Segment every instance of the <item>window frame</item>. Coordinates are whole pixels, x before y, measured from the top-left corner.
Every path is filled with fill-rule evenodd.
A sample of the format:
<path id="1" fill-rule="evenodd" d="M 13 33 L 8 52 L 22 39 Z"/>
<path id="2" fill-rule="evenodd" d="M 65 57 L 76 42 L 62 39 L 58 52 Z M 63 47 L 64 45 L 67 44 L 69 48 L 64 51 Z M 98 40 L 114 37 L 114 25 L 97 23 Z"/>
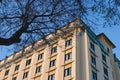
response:
<path id="1" fill-rule="evenodd" d="M 68 52 L 70 53 L 65 54 L 65 61 L 70 60 L 68 59 L 72 59 L 72 52 Z"/>
<path id="2" fill-rule="evenodd" d="M 4 76 L 7 76 L 8 75 L 10 70 L 6 70 Z"/>
<path id="3" fill-rule="evenodd" d="M 97 80 L 97 72 L 93 71 L 92 72 L 92 80 Z"/>
<path id="4" fill-rule="evenodd" d="M 24 72 L 23 77 L 23 79 L 27 78 L 29 73 L 28 71 L 26 72 Z"/>
<path id="5" fill-rule="evenodd" d="M 110 49 L 108 48 L 107 47 L 107 52 L 110 53 Z"/>
<path id="6" fill-rule="evenodd" d="M 52 67 L 56 65 L 56 59 L 52 60 L 51 59 L 49 67 Z"/>
<path id="7" fill-rule="evenodd" d="M 55 74 L 50 75 L 48 76 L 48 80 L 55 80 Z"/>
<path id="8" fill-rule="evenodd" d="M 53 47 L 51 49 L 51 54 L 58 52 L 57 51 L 57 46 Z"/>
<path id="9" fill-rule="evenodd" d="M 90 50 L 91 48 L 94 52 L 95 50 L 95 44 L 92 42 L 90 42 Z"/>
<path id="10" fill-rule="evenodd" d="M 102 60 L 107 63 L 107 60 L 106 55 L 102 54 Z"/>
<path id="11" fill-rule="evenodd" d="M 38 54 L 38 60 L 39 60 L 43 59 L 44 53 L 40 53 L 42 54 Z"/>
<path id="12" fill-rule="evenodd" d="M 36 68 L 36 72 L 34 73 L 38 73 L 42 71 L 41 70 L 42 66 L 37 66 Z"/>
<path id="13" fill-rule="evenodd" d="M 20 64 L 15 66 L 15 71 L 18 71 L 20 66 Z"/>
<path id="14" fill-rule="evenodd" d="M 64 70 L 64 77 L 68 76 L 72 74 L 72 68 L 70 67 L 65 69 Z"/>
<path id="15" fill-rule="evenodd" d="M 13 77 L 12 80 L 17 80 L 17 77 Z"/>
<path id="16" fill-rule="evenodd" d="M 104 75 L 108 76 L 108 69 L 104 67 L 103 68 Z"/>
<path id="17" fill-rule="evenodd" d="M 96 67 L 96 59 L 92 54 L 91 56 L 91 60 L 92 64 L 94 64 Z"/>
<path id="18" fill-rule="evenodd" d="M 70 40 L 66 40 L 65 43 L 65 47 L 72 45 L 72 39 L 68 39 Z"/>
<path id="19" fill-rule="evenodd" d="M 31 59 L 28 59 L 26 62 L 26 66 L 30 65 L 31 63 Z"/>

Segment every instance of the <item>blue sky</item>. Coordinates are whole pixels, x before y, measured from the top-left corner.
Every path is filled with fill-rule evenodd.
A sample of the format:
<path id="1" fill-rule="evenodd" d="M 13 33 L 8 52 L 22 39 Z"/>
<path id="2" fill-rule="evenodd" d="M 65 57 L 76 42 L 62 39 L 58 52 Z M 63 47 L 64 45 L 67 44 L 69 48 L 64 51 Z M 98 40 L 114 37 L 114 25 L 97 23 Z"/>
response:
<path id="1" fill-rule="evenodd" d="M 109 27 L 103 28 L 99 27 L 93 31 L 97 34 L 102 33 L 102 32 L 106 34 L 106 35 L 116 46 L 115 50 L 114 48 L 113 50 L 117 57 L 120 59 L 120 27 L 119 26 L 115 26 L 113 27 Z M 2 59 L 6 57 L 7 56 L 8 56 L 13 53 L 12 48 L 12 44 L 10 47 L 2 46 L 0 46 L 0 59 Z"/>

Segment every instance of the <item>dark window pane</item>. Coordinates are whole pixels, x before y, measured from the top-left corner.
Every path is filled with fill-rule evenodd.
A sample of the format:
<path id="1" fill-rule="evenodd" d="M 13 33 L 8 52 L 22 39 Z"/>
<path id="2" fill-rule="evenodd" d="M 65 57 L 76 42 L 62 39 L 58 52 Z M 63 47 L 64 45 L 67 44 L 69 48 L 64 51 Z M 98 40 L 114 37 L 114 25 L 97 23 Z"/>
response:
<path id="1" fill-rule="evenodd" d="M 36 73 L 42 72 L 41 71 L 41 66 L 37 66 L 39 67 L 36 67 Z"/>
<path id="2" fill-rule="evenodd" d="M 38 55 L 38 60 L 39 60 L 43 58 L 43 53 Z"/>
<path id="3" fill-rule="evenodd" d="M 107 50 L 108 54 L 110 51 L 108 47 Z"/>
<path id="4" fill-rule="evenodd" d="M 48 80 L 55 80 L 55 75 L 53 74 L 48 76 Z"/>
<path id="5" fill-rule="evenodd" d="M 5 75 L 4 73 L 5 76 L 9 74 L 9 70 L 6 70 Z"/>
<path id="6" fill-rule="evenodd" d="M 97 80 L 97 73 L 93 71 L 92 72 L 92 80 Z"/>
<path id="7" fill-rule="evenodd" d="M 72 45 L 72 39 L 68 40 L 65 42 L 65 45 L 66 47 Z"/>
<path id="8" fill-rule="evenodd" d="M 54 46 L 51 50 L 51 54 L 52 54 L 56 52 L 57 52 L 57 45 L 55 48 Z"/>
<path id="9" fill-rule="evenodd" d="M 26 66 L 30 65 L 31 61 L 31 59 L 30 59 L 26 61 Z"/>
<path id="10" fill-rule="evenodd" d="M 17 65 L 16 67 L 15 65 L 15 71 L 19 70 L 19 66 L 21 65 Z"/>
<path id="11" fill-rule="evenodd" d="M 71 75 L 71 67 L 64 70 L 64 76 L 68 76 Z"/>
<path id="12" fill-rule="evenodd" d="M 103 67 L 104 73 L 107 77 L 108 76 L 108 72 L 107 68 Z"/>
<path id="13" fill-rule="evenodd" d="M 56 60 L 52 60 L 51 62 L 50 60 L 50 67 L 55 66 L 55 64 Z"/>
<path id="14" fill-rule="evenodd" d="M 66 54 L 65 55 L 65 61 L 71 59 L 72 57 L 72 53 L 71 52 Z"/>
<path id="15" fill-rule="evenodd" d="M 28 72 L 25 72 L 23 75 L 23 79 L 28 77 Z"/>
<path id="16" fill-rule="evenodd" d="M 105 63 L 106 61 L 106 56 L 102 54 L 102 58 Z"/>
<path id="17" fill-rule="evenodd" d="M 94 51 L 95 51 L 95 47 L 93 43 L 90 42 L 90 48 Z"/>
<path id="18" fill-rule="evenodd" d="M 95 56 L 94 58 L 91 54 L 91 62 L 95 65 L 96 65 L 96 61 Z"/>

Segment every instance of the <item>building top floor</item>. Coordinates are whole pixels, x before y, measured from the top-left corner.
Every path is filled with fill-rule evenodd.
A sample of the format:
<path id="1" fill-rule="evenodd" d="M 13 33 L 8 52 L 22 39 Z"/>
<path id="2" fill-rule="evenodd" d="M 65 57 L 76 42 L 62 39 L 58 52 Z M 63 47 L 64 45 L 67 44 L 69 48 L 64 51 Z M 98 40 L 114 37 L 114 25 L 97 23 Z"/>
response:
<path id="1" fill-rule="evenodd" d="M 108 46 L 110 46 L 114 48 L 116 47 L 114 43 L 103 33 L 99 33 L 101 34 L 97 35 L 97 37 L 101 43 L 103 39 L 104 40 L 110 45 Z"/>

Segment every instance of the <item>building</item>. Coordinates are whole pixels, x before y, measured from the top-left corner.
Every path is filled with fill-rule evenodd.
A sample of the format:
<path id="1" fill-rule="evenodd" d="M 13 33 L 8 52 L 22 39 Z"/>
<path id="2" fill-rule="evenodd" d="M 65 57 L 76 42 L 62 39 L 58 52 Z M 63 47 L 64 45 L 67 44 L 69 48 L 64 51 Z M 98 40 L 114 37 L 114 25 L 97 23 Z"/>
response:
<path id="1" fill-rule="evenodd" d="M 106 35 L 102 33 L 98 35 L 97 35 L 91 31 L 88 27 L 78 19 L 62 27 L 61 29 L 54 32 L 46 36 L 46 40 L 41 39 L 36 42 L 35 45 L 30 45 L 23 50 L 21 50 L 15 53 L 0 61 L 0 80 L 120 80 L 120 70 L 119 66 L 120 60 L 115 57 L 112 50 L 115 46 L 106 36 Z M 56 33 L 56 34 L 53 33 L 57 32 Z"/>

